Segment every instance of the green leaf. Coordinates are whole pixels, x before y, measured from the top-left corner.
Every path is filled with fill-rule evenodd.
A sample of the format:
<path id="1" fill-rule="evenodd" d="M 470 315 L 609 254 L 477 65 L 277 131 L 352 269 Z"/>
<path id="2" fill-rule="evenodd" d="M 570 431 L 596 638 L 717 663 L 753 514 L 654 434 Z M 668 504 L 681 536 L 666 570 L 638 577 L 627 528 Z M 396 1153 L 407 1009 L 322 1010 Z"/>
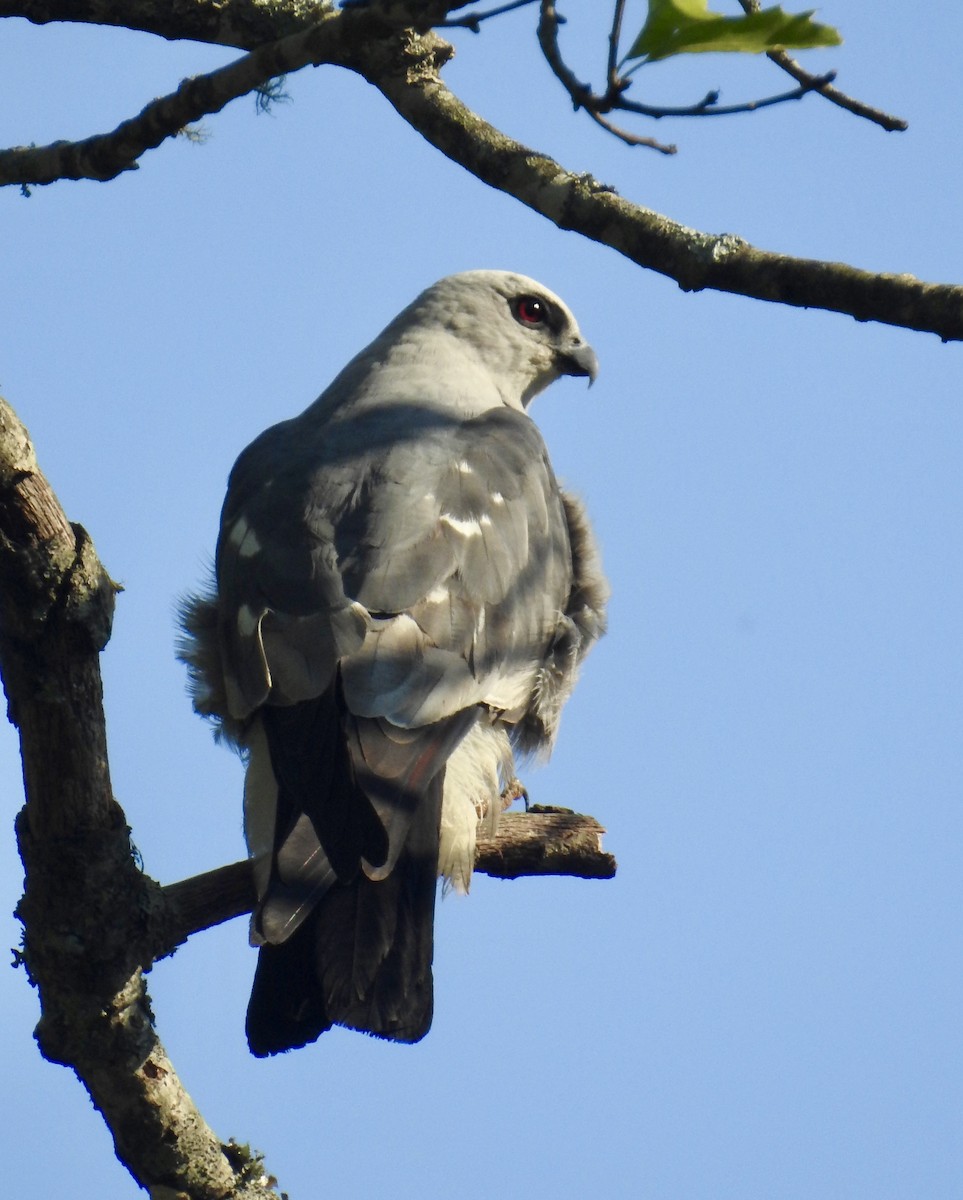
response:
<path id="1" fill-rule="evenodd" d="M 649 0 L 649 12 L 644 26 L 625 58 L 653 62 L 681 53 L 726 52 L 761 53 L 775 49 L 803 49 L 840 45 L 842 40 L 836 28 L 812 22 L 812 10 L 799 14 L 787 14 L 778 6 L 739 16 L 727 17 L 708 11 L 708 0 Z"/>

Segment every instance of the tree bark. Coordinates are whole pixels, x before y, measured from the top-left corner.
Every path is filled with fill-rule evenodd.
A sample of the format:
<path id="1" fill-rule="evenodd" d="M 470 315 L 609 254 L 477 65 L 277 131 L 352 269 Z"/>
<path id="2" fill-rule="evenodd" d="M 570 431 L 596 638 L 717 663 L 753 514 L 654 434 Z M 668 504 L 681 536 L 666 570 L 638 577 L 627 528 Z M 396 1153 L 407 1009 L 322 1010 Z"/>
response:
<path id="1" fill-rule="evenodd" d="M 177 1191 L 197 1199 L 277 1196 L 261 1182 L 261 1166 L 218 1142 L 180 1082 L 156 1034 L 142 972 L 152 961 L 160 891 L 135 865 L 123 812 L 111 794 L 98 655 L 109 637 L 116 588 L 96 558 L 91 540 L 80 526 L 71 525 L 39 469 L 27 433 L 8 405 L 0 400 L 0 658 L 10 718 L 19 730 L 27 800 L 16 825 L 25 872 L 25 891 L 17 912 L 24 926 L 22 962 L 39 993 L 42 1013 L 35 1035 L 44 1057 L 74 1069 L 110 1128 L 118 1157 L 144 1188 Z"/>

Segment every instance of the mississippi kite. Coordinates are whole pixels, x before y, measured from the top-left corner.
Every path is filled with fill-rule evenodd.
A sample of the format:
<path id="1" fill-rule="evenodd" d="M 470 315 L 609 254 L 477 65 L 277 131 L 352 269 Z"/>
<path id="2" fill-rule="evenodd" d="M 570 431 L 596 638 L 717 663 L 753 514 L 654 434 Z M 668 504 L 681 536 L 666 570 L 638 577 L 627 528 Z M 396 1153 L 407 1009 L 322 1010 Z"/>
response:
<path id="1" fill-rule="evenodd" d="M 431 1025 L 433 920 L 437 876 L 465 892 L 472 872 L 478 813 L 497 812 L 501 790 L 514 778 L 513 752 L 547 753 L 585 652 L 604 630 L 607 589 L 584 508 L 557 484 L 543 440 L 525 410 L 533 397 L 562 374 L 596 377 L 597 361 L 566 304 L 538 283 L 511 272 L 474 271 L 446 278 L 426 290 L 347 366 L 308 410 L 263 432 L 241 455 L 230 476 L 216 553 L 216 591 L 185 604 L 185 649 L 197 711 L 214 718 L 246 758 L 245 830 L 259 894 L 250 936 L 261 949 L 247 1019 L 248 1044 L 258 1057 L 304 1045 L 336 1023 L 404 1043 L 420 1040 Z"/>

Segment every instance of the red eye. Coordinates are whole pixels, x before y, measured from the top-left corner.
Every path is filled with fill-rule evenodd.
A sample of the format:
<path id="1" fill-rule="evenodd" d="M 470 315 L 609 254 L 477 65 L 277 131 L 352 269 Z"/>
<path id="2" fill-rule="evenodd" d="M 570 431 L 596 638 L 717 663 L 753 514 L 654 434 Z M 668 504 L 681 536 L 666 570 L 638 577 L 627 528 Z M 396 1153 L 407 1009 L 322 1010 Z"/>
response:
<path id="1" fill-rule="evenodd" d="M 515 305 L 515 316 L 520 323 L 528 325 L 538 325 L 544 323 L 547 317 L 547 307 L 544 301 L 535 296 L 527 295 L 518 298 Z"/>

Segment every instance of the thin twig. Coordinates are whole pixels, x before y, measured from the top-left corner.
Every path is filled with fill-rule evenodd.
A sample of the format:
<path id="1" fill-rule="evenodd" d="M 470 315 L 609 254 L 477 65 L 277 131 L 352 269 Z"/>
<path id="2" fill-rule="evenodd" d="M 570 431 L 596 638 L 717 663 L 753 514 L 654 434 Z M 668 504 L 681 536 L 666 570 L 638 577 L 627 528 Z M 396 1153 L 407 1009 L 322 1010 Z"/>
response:
<path id="1" fill-rule="evenodd" d="M 624 12 L 625 0 L 615 0 L 612 24 L 608 38 L 609 46 L 606 75 L 609 92 L 617 89 L 622 90 L 625 86 L 618 73 L 618 51 Z"/>
<path id="2" fill-rule="evenodd" d="M 542 52 L 552 71 L 563 85 L 570 96 L 576 111 L 582 107 L 599 111 L 591 86 L 580 82 L 562 58 L 558 42 L 558 29 L 559 23 L 554 4 L 551 0 L 541 0 L 537 36 Z"/>
<path id="3" fill-rule="evenodd" d="M 584 108 L 595 122 L 626 144 L 632 146 L 644 146 L 669 156 L 678 152 L 675 145 L 659 143 L 656 139 L 636 135 L 605 119 L 604 113 L 611 110 L 614 104 L 594 95 L 589 85 L 581 83 L 561 57 L 557 39 L 558 21 L 553 4 L 542 1 L 538 37 L 543 53 L 553 72 L 569 93 L 575 109 Z"/>
<path id="4" fill-rule="evenodd" d="M 678 153 L 678 147 L 674 144 L 663 144 L 654 139 L 634 134 L 613 123 L 592 108 L 587 108 L 589 116 L 599 125 L 618 139 L 631 146 L 645 146 L 667 155 L 672 155 Z"/>
<path id="5" fill-rule="evenodd" d="M 629 85 L 628 73 L 620 75 L 618 68 L 618 47 L 624 10 L 624 0 L 616 0 L 609 40 L 607 67 L 607 88 L 604 94 L 597 94 L 577 77 L 562 57 L 558 41 L 559 18 L 553 0 L 541 0 L 538 39 L 542 52 L 552 71 L 566 89 L 576 110 L 584 109 L 597 124 L 629 146 L 646 146 L 665 154 L 674 154 L 678 148 L 633 133 L 605 118 L 612 111 L 623 111 L 654 118 L 724 116 L 746 113 L 800 99 L 811 91 L 824 89 L 835 77 L 835 73 L 818 76 L 807 76 L 796 89 L 778 95 L 732 105 L 719 106 L 719 91 L 713 91 L 691 106 L 655 106 L 627 99 L 625 93 Z"/>
<path id="6" fill-rule="evenodd" d="M 755 111 L 759 109 L 800 99 L 810 92 L 822 88 L 836 76 L 834 71 L 822 76 L 815 77 L 788 92 L 765 98 L 733 105 L 721 106 L 717 104 L 719 93 L 715 91 L 708 94 L 702 101 L 690 107 L 669 108 L 665 107 L 658 108 L 641 104 L 622 98 L 614 107 L 659 119 L 666 116 L 687 117 L 725 116 Z"/>
<path id="7" fill-rule="evenodd" d="M 475 33 L 479 33 L 481 22 L 530 5 L 539 1 L 537 0 L 514 0 L 510 2 L 485 12 L 474 11 L 459 18 L 448 18 L 435 24 L 435 28 L 466 28 Z"/>
<path id="8" fill-rule="evenodd" d="M 905 131 L 908 127 L 908 122 L 847 95 L 827 81 L 810 88 L 831 102 L 855 115 L 877 124 L 887 131 Z M 769 59 L 801 84 L 812 83 L 815 78 L 806 71 L 784 50 L 773 50 L 766 53 Z M 750 14 L 760 11 L 761 6 L 758 0 L 739 0 L 741 6 L 745 12 Z"/>
<path id="9" fill-rule="evenodd" d="M 907 130 L 909 126 L 908 121 L 882 111 L 848 95 L 835 87 L 830 83 L 825 83 L 813 89 L 829 101 L 849 112 L 872 122 L 890 132 Z M 801 67 L 786 51 L 775 50 L 768 52 L 767 57 L 800 83 L 805 83 L 814 78 Z"/>

